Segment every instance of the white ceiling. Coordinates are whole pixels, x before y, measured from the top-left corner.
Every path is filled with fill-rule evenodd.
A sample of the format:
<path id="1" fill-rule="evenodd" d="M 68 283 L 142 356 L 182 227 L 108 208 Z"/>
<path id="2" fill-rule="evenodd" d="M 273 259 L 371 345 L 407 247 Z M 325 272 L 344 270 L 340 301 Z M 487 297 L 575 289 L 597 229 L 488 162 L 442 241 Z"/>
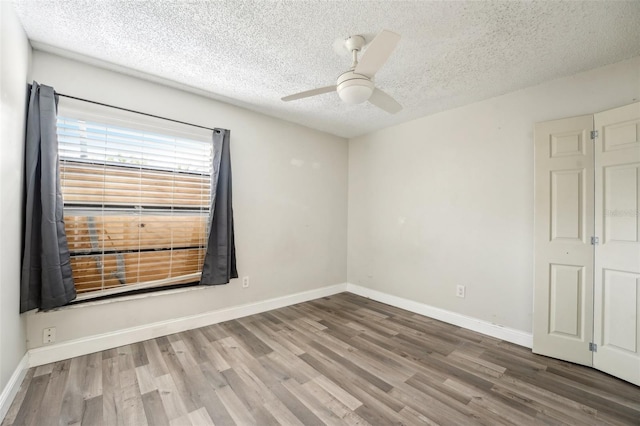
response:
<path id="1" fill-rule="evenodd" d="M 15 0 L 16 9 L 28 36 L 36 48 L 81 55 L 168 80 L 206 92 L 207 96 L 344 137 L 352 137 L 423 116 L 586 70 L 640 55 L 640 1 L 561 2 L 553 1 L 518 2 L 514 1 L 457 2 L 399 1 L 175 1 Z M 399 114 L 390 115 L 368 104 L 350 106 L 340 103 L 336 93 L 285 103 L 280 100 L 281 96 L 334 83 L 338 75 L 350 67 L 350 57 L 337 55 L 331 46 L 336 38 L 362 33 L 369 40 L 382 29 L 389 29 L 403 35 L 398 47 L 376 77 L 376 85 L 397 99 L 405 108 Z"/>

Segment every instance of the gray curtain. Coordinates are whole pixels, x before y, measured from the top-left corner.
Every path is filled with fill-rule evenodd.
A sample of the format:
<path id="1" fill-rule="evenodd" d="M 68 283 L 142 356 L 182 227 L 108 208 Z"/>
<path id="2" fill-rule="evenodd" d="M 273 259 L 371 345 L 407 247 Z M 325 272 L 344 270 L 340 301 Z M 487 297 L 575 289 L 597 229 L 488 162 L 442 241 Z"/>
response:
<path id="1" fill-rule="evenodd" d="M 34 82 L 30 88 L 25 145 L 25 197 L 24 212 L 25 216 L 21 283 L 20 312 L 24 312 L 35 308 L 48 309 L 65 305 L 76 297 L 76 293 L 73 281 L 68 248 L 63 219 L 63 203 L 60 184 L 56 122 L 57 96 L 52 88 Z"/>
<path id="2" fill-rule="evenodd" d="M 200 284 L 205 285 L 216 285 L 229 283 L 230 279 L 238 277 L 235 250 L 232 199 L 232 185 L 230 155 L 230 131 L 225 129 L 215 129 L 213 133 L 214 163 L 214 171 L 213 182 L 215 190 L 212 208 L 210 231 Z"/>

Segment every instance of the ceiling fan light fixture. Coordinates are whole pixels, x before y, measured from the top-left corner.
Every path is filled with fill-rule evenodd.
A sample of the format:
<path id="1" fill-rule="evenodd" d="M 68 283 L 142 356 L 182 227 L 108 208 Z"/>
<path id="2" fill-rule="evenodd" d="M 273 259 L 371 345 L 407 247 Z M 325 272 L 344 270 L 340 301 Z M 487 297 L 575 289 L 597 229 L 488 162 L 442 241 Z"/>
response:
<path id="1" fill-rule="evenodd" d="M 358 75 L 352 72 L 347 72 L 339 77 L 337 87 L 337 91 L 339 96 L 345 103 L 353 105 L 362 103 L 368 100 L 372 95 L 374 88 L 373 82 L 365 76 Z"/>
<path id="2" fill-rule="evenodd" d="M 285 102 L 293 101 L 336 91 L 343 102 L 350 105 L 360 104 L 368 101 L 374 106 L 390 114 L 394 114 L 402 110 L 402 106 L 391 96 L 375 86 L 373 81 L 377 72 L 386 62 L 400 40 L 400 35 L 388 30 L 383 30 L 371 41 L 359 60 L 358 55 L 366 44 L 365 38 L 360 35 L 354 35 L 349 37 L 342 43 L 347 51 L 351 52 L 353 61 L 350 69 L 339 76 L 335 85 L 320 87 L 280 98 Z"/>

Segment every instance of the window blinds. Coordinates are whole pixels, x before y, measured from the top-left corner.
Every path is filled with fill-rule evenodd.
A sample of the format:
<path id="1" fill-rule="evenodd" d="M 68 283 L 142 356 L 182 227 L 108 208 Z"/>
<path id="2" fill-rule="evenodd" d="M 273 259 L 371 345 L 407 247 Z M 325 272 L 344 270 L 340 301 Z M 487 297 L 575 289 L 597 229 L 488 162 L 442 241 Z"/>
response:
<path id="1" fill-rule="evenodd" d="M 58 130 L 61 187 L 64 201 L 64 217 L 75 285 L 80 299 L 145 288 L 199 281 L 207 241 L 212 191 L 213 146 L 210 132 L 149 117 L 65 99 L 61 99 L 57 126 Z"/>

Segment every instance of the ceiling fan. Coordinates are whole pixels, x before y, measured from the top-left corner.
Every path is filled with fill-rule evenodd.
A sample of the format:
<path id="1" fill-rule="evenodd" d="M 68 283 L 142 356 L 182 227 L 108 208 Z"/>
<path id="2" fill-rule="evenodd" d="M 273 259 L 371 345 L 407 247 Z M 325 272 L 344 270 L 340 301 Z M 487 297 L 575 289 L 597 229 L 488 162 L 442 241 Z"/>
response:
<path id="1" fill-rule="evenodd" d="M 348 104 L 357 104 L 367 101 L 389 113 L 394 114 L 401 110 L 402 106 L 388 94 L 374 86 L 373 79 L 376 73 L 388 59 L 400 39 L 400 35 L 388 30 L 383 30 L 371 42 L 358 62 L 358 53 L 366 44 L 365 38 L 360 35 L 349 36 L 344 42 L 344 46 L 352 54 L 353 62 L 351 68 L 339 76 L 335 85 L 318 88 L 283 97 L 282 101 L 286 102 L 336 91 L 341 99 Z"/>

